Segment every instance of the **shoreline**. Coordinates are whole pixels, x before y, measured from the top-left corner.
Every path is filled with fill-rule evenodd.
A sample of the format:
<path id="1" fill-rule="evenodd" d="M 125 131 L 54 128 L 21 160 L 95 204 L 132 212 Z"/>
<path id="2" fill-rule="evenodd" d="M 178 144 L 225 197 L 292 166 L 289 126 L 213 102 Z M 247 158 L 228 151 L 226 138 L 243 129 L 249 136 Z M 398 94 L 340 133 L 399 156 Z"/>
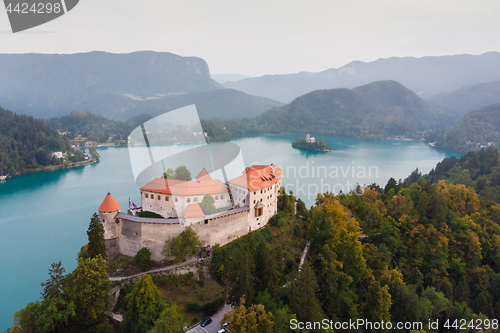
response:
<path id="1" fill-rule="evenodd" d="M 64 166 L 62 165 L 56 166 L 50 165 L 52 166 L 46 166 L 42 168 L 32 169 L 22 172 L 17 173 L 14 175 L 10 175 L 4 180 L 2 181 L 6 181 L 13 178 L 30 174 L 49 172 L 64 170 L 70 169 L 82 166 L 91 165 L 99 162 L 99 160 L 92 159 L 92 160 L 76 162 Z"/>
<path id="2" fill-rule="evenodd" d="M 297 148 L 292 146 L 292 148 L 302 150 L 310 151 L 325 152 L 329 152 L 334 150 L 331 149 L 321 149 L 323 150 L 317 149 L 313 149 L 301 148 Z"/>

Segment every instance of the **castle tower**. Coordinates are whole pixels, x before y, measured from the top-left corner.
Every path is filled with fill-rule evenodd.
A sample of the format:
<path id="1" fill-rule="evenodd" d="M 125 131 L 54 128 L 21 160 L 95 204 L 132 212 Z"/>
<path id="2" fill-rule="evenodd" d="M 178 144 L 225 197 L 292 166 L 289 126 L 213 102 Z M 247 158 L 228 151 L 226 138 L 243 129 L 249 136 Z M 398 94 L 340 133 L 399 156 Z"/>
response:
<path id="1" fill-rule="evenodd" d="M 119 251 L 118 246 L 118 239 L 117 224 L 114 219 L 121 209 L 120 205 L 117 202 L 112 195 L 108 191 L 108 193 L 102 203 L 98 209 L 99 213 L 99 218 L 104 228 L 104 235 L 106 246 L 106 253 L 109 261 L 110 260 L 115 257 Z"/>

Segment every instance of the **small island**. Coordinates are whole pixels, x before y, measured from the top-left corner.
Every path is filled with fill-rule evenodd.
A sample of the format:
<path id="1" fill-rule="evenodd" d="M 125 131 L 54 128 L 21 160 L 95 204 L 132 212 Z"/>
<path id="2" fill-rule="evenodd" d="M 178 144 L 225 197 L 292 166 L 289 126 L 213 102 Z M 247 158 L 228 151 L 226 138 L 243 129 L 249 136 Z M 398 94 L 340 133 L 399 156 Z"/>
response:
<path id="1" fill-rule="evenodd" d="M 299 138 L 295 140 L 292 144 L 292 147 L 297 149 L 301 149 L 317 151 L 331 151 L 327 143 L 321 140 L 317 139 L 317 141 L 314 137 L 310 137 L 310 134 L 306 134 L 306 138 Z"/>

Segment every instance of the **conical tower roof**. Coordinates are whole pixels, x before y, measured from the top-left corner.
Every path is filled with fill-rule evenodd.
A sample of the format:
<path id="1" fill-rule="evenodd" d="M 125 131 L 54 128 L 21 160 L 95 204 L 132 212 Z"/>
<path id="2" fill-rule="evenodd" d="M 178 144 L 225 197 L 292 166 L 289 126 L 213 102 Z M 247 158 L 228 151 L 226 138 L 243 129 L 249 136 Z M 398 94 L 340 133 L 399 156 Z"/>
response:
<path id="1" fill-rule="evenodd" d="M 111 212 L 120 211 L 121 209 L 120 205 L 117 202 L 112 195 L 108 192 L 108 193 L 102 203 L 98 209 L 99 212 Z"/>
<path id="2" fill-rule="evenodd" d="M 197 180 L 212 180 L 212 179 L 209 174 L 205 167 L 200 171 L 200 173 L 194 178 Z"/>

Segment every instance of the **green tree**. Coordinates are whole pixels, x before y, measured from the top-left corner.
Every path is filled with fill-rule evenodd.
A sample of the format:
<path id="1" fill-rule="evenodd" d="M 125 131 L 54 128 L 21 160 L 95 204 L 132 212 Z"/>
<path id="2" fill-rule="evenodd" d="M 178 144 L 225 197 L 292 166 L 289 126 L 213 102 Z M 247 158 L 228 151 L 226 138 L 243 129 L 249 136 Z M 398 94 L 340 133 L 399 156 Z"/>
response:
<path id="1" fill-rule="evenodd" d="M 321 306 L 316 294 L 319 289 L 314 272 L 308 261 L 305 261 L 299 273 L 294 275 L 290 288 L 290 307 L 292 312 L 296 314 L 298 319 L 302 321 L 308 321 L 312 322 L 321 320 L 322 314 Z"/>
<path id="2" fill-rule="evenodd" d="M 192 177 L 190 171 L 185 166 L 181 165 L 175 169 L 175 179 L 178 180 L 191 181 L 192 179 Z"/>
<path id="3" fill-rule="evenodd" d="M 222 321 L 220 323 L 221 325 L 226 322 L 232 323 L 226 327 L 226 331 L 230 333 L 248 333 L 252 332 L 267 333 L 272 333 L 274 327 L 273 316 L 271 312 L 267 312 L 262 304 L 254 304 L 247 309 L 244 305 L 246 300 L 242 298 L 238 307 L 224 314 Z"/>
<path id="4" fill-rule="evenodd" d="M 80 258 L 76 269 L 71 273 L 68 293 L 69 297 L 75 304 L 75 310 L 76 314 L 74 318 L 74 327 L 83 332 L 93 329 L 106 319 L 106 313 L 108 298 L 108 293 L 111 289 L 109 278 L 106 272 L 105 260 L 99 254 L 94 258 L 84 259 Z"/>
<path id="5" fill-rule="evenodd" d="M 233 305 L 237 305 L 237 300 L 244 299 L 251 304 L 255 297 L 255 261 L 251 244 L 251 235 L 246 236 L 240 243 L 235 254 L 231 259 L 230 264 L 230 279 L 232 288 L 230 289 L 229 296 Z"/>
<path id="6" fill-rule="evenodd" d="M 214 204 L 215 202 L 215 200 L 211 194 L 206 194 L 203 199 L 201 203 L 199 205 L 205 215 L 208 215 L 217 213 L 217 210 Z"/>
<path id="7" fill-rule="evenodd" d="M 171 256 L 175 256 L 175 262 L 182 262 L 186 260 L 187 256 L 197 254 L 200 248 L 204 243 L 203 241 L 199 240 L 198 236 L 194 230 L 190 227 L 186 227 L 184 231 L 178 236 L 172 239 L 166 241 L 162 253 L 168 260 Z"/>
<path id="8" fill-rule="evenodd" d="M 168 168 L 166 172 L 163 174 L 163 178 L 166 179 L 175 179 L 175 172 L 173 168 Z"/>
<path id="9" fill-rule="evenodd" d="M 367 319 L 373 322 L 379 322 L 383 321 L 386 322 L 390 321 L 391 296 L 389 293 L 389 287 L 386 285 L 381 287 L 379 281 L 373 281 L 369 284 L 366 302 L 365 312 Z"/>
<path id="10" fill-rule="evenodd" d="M 99 219 L 97 213 L 94 213 L 91 219 L 87 233 L 89 242 L 88 245 L 87 252 L 90 258 L 95 258 L 99 255 L 106 260 L 106 248 L 104 236 L 104 229 L 103 225 Z"/>
<path id="11" fill-rule="evenodd" d="M 134 258 L 134 261 L 137 266 L 143 270 L 147 269 L 153 265 L 153 261 L 151 258 L 151 253 L 148 247 L 142 247 L 136 254 Z"/>
<path id="12" fill-rule="evenodd" d="M 67 331 L 66 325 L 71 317 L 75 316 L 75 306 L 72 301 L 69 303 L 62 299 L 49 296 L 41 302 L 32 302 L 28 303 L 25 309 L 21 310 L 18 324 L 22 332 L 45 333 L 54 332 L 63 332 Z"/>
<path id="13" fill-rule="evenodd" d="M 161 313 L 159 318 L 156 321 L 153 328 L 148 333 L 177 333 L 181 332 L 184 325 L 184 319 L 182 315 L 177 312 L 177 304 L 173 304 L 168 307 Z"/>
<path id="14" fill-rule="evenodd" d="M 42 296 L 44 299 L 50 296 L 54 298 L 61 298 L 63 291 L 63 284 L 65 280 L 64 274 L 65 270 L 61 265 L 61 260 L 57 263 L 51 263 L 51 269 L 49 269 L 49 274 L 50 278 L 45 282 L 40 284 L 44 288 L 42 292 Z"/>
<path id="15" fill-rule="evenodd" d="M 137 284 L 135 284 L 130 294 L 128 294 L 126 298 L 127 310 L 124 315 L 121 327 L 123 333 L 144 333 L 152 329 L 162 313 L 166 308 L 166 304 L 162 298 L 159 290 L 154 284 L 150 275 L 145 274 Z"/>

